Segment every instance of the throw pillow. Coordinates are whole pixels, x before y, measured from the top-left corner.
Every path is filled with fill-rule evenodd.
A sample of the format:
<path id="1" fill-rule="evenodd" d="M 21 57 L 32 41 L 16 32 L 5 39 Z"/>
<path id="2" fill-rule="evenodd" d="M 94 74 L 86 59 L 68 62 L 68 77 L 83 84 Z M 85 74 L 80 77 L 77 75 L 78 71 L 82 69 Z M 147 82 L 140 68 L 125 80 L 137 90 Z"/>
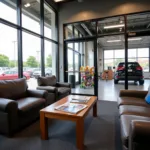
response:
<path id="1" fill-rule="evenodd" d="M 149 104 L 150 104 L 150 94 L 146 94 L 148 95 L 145 97 L 146 102 Z"/>

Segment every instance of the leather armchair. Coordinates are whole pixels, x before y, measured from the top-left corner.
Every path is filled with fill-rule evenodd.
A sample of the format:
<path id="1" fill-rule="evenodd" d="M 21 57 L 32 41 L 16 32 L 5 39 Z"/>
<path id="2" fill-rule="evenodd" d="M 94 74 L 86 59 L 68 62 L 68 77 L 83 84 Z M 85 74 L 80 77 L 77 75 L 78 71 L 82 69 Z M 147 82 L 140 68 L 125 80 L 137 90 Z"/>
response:
<path id="1" fill-rule="evenodd" d="M 35 90 L 28 90 L 27 83 L 26 85 L 26 81 L 23 77 L 23 79 L 9 80 L 4 80 L 6 81 L 1 80 L 0 83 L 0 133 L 5 134 L 9 136 L 13 135 L 14 133 L 31 123 L 39 117 L 39 113 L 40 109 L 44 108 L 46 104 L 46 99 L 48 95 L 47 91 Z"/>
<path id="2" fill-rule="evenodd" d="M 52 77 L 38 77 L 37 82 L 38 80 L 38 85 L 37 89 L 40 90 L 44 90 L 48 91 L 49 94 L 48 95 L 47 105 L 48 105 L 55 102 L 56 101 L 70 94 L 71 92 L 71 84 L 69 83 L 64 83 L 58 82 L 56 81 L 56 77 L 54 76 L 50 76 Z"/>

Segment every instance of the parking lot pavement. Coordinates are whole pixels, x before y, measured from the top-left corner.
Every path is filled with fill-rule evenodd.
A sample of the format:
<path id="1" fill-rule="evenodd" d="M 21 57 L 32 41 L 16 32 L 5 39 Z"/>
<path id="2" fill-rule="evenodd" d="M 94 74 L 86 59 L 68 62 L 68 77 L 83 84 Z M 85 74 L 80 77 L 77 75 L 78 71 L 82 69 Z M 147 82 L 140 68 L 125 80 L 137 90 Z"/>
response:
<path id="1" fill-rule="evenodd" d="M 27 80 L 28 88 L 31 89 L 36 89 L 37 85 L 37 79 L 33 78 L 29 78 L 31 79 Z"/>

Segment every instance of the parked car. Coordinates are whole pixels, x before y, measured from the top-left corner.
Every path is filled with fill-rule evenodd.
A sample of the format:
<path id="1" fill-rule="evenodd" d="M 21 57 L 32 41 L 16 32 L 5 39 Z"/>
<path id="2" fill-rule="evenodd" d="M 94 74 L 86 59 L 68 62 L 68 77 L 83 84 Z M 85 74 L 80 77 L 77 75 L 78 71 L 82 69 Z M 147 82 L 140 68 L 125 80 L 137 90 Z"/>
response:
<path id="1" fill-rule="evenodd" d="M 45 71 L 45 76 L 51 76 L 52 74 L 52 69 L 50 68 L 46 68 Z M 33 72 L 33 77 L 37 79 L 40 75 L 41 77 L 41 71 L 42 70 Z"/>
<path id="2" fill-rule="evenodd" d="M 11 80 L 19 78 L 18 77 L 18 72 L 17 71 L 9 70 L 8 71 L 4 71 L 1 75 L 0 73 L 0 80 Z M 24 72 L 23 75 L 27 80 L 30 79 L 30 75 L 28 73 Z"/>
<path id="3" fill-rule="evenodd" d="M 144 84 L 144 80 L 143 71 L 142 67 L 140 66 L 138 62 L 128 62 L 128 80 L 136 82 L 139 81 L 139 84 L 142 85 Z M 117 83 L 121 80 L 125 80 L 125 64 L 126 63 L 123 62 L 119 63 L 116 71 L 114 77 L 114 83 L 117 84 L 119 84 Z"/>

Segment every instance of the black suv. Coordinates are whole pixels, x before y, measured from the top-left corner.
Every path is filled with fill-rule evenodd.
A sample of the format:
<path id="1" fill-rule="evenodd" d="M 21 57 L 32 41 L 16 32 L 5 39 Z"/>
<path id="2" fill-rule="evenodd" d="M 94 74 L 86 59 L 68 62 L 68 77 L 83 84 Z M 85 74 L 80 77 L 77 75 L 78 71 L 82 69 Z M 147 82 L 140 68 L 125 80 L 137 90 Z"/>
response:
<path id="1" fill-rule="evenodd" d="M 139 84 L 142 85 L 144 84 L 144 80 L 143 71 L 142 67 L 140 66 L 138 62 L 128 62 L 128 80 L 132 81 L 133 80 L 135 82 L 139 81 Z M 118 84 L 118 81 L 123 80 L 125 80 L 125 64 L 124 62 L 120 62 L 118 66 L 114 76 L 114 83 L 117 84 Z"/>

